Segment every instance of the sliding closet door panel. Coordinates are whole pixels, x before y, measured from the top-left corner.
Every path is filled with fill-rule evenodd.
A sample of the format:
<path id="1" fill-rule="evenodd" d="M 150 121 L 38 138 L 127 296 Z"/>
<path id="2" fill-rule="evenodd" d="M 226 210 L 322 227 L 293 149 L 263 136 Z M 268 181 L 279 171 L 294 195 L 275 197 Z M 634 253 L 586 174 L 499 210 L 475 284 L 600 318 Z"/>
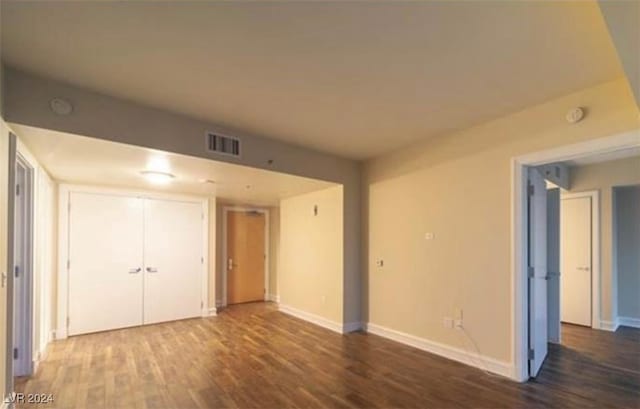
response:
<path id="1" fill-rule="evenodd" d="M 149 199 L 145 199 L 144 219 L 145 229 L 144 249 L 145 267 L 144 308 L 144 324 L 201 316 L 203 237 L 202 207 L 200 203 Z"/>
<path id="2" fill-rule="evenodd" d="M 138 325 L 142 325 L 143 262 L 142 258 L 143 238 L 143 204 L 142 199 L 130 197 L 83 193 L 70 193 L 69 243 L 69 315 L 68 334 L 73 335 Z"/>

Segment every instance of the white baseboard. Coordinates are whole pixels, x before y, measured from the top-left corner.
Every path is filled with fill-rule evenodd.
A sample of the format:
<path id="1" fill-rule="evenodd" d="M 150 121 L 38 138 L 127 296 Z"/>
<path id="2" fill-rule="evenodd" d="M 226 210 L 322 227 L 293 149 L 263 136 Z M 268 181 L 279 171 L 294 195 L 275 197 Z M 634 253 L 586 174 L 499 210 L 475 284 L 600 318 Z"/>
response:
<path id="1" fill-rule="evenodd" d="M 304 320 L 333 331 L 341 334 L 344 333 L 344 329 L 343 324 L 325 318 L 318 315 L 294 308 L 290 306 L 282 304 L 279 304 L 278 307 L 279 311 L 293 316 Z"/>
<path id="2" fill-rule="evenodd" d="M 280 302 L 280 298 L 279 295 L 273 294 L 268 294 L 267 297 L 266 301 L 270 301 L 273 302 L 278 303 Z"/>
<path id="3" fill-rule="evenodd" d="M 617 318 L 616 320 L 612 321 L 608 321 L 602 320 L 601 319 L 599 329 L 607 331 L 614 332 L 618 329 L 619 323 Z"/>
<path id="4" fill-rule="evenodd" d="M 55 330 L 55 335 L 57 340 L 66 339 L 67 337 L 67 332 L 66 328 L 57 328 L 59 329 Z"/>
<path id="5" fill-rule="evenodd" d="M 218 308 L 223 307 L 224 304 L 222 300 L 217 300 L 216 303 L 216 307 Z"/>
<path id="6" fill-rule="evenodd" d="M 513 377 L 513 367 L 511 363 L 498 360 L 472 352 L 468 352 L 462 349 L 443 344 L 374 324 L 368 323 L 366 326 L 366 332 L 396 341 L 455 361 L 500 375 L 509 378 Z"/>
<path id="7" fill-rule="evenodd" d="M 617 322 L 618 326 L 624 326 L 636 328 L 640 328 L 640 319 L 638 318 L 626 317 L 618 317 Z"/>
<path id="8" fill-rule="evenodd" d="M 206 316 L 217 316 L 217 307 L 212 307 L 208 309 L 208 315 Z"/>

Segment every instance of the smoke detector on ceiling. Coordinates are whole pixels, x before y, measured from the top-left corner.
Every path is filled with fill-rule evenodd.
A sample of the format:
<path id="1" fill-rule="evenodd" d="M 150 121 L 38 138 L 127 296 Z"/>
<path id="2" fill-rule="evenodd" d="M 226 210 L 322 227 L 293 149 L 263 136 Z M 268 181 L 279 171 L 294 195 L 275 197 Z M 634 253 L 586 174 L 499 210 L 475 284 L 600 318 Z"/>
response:
<path id="1" fill-rule="evenodd" d="M 63 116 L 71 114 L 73 110 L 72 104 L 68 101 L 61 98 L 53 98 L 50 102 L 50 107 L 53 112 L 58 115 L 63 115 Z"/>
<path id="2" fill-rule="evenodd" d="M 585 114 L 584 109 L 580 107 L 576 107 L 568 111 L 566 115 L 566 119 L 568 123 L 573 124 L 577 123 L 583 119 Z"/>

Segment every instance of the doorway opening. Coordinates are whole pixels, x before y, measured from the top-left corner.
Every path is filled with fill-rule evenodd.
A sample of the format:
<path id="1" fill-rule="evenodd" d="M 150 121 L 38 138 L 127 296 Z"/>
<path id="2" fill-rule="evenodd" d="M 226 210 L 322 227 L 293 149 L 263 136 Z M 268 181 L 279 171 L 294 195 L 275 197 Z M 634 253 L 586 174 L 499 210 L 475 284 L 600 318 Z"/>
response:
<path id="1" fill-rule="evenodd" d="M 546 358 L 549 342 L 561 342 L 562 293 L 563 277 L 571 259 L 568 255 L 574 253 L 572 270 L 573 277 L 568 273 L 564 283 L 579 294 L 572 302 L 576 304 L 573 309 L 568 305 L 564 312 L 567 322 L 571 320 L 599 329 L 610 330 L 609 320 L 616 319 L 616 291 L 611 259 L 599 260 L 605 246 L 598 243 L 602 236 L 600 230 L 600 195 L 591 191 L 599 190 L 605 194 L 606 200 L 611 199 L 612 184 L 603 189 L 580 189 L 580 195 L 566 196 L 567 202 L 563 205 L 560 191 L 547 192 L 547 180 L 569 190 L 570 170 L 561 168 L 583 161 L 612 161 L 617 159 L 637 157 L 640 153 L 640 141 L 637 131 L 513 158 L 513 276 L 514 294 L 513 303 L 514 378 L 521 381 L 537 376 Z M 574 233 L 583 236 L 581 245 L 562 245 L 561 233 L 570 234 L 569 226 L 561 224 L 561 207 L 574 215 L 566 220 L 574 219 L 579 228 L 573 227 Z M 553 223 L 554 213 L 556 218 L 555 232 L 549 228 L 549 222 Z M 623 181 L 631 174 L 636 177 L 637 173 L 628 171 L 622 177 Z M 554 208 L 547 198 L 555 198 Z M 601 266 L 605 269 L 604 277 L 600 277 Z M 563 258 L 561 249 L 567 254 Z"/>
<path id="2" fill-rule="evenodd" d="M 268 209 L 250 207 L 225 206 L 223 210 L 223 253 L 221 270 L 223 274 L 223 306 L 234 304 L 267 300 L 270 294 L 269 283 L 269 214 Z"/>

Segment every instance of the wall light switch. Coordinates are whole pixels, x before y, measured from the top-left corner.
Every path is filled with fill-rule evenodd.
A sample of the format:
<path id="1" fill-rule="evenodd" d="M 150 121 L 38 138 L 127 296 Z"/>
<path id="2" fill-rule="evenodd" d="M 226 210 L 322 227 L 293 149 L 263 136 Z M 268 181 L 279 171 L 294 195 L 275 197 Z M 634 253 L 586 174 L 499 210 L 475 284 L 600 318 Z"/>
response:
<path id="1" fill-rule="evenodd" d="M 435 237 L 434 233 L 430 232 L 426 232 L 428 233 L 425 233 L 425 239 L 428 240 L 433 240 Z"/>
<path id="2" fill-rule="evenodd" d="M 376 260 L 376 266 L 379 267 L 383 267 L 384 265 L 384 260 L 380 259 L 378 260 Z"/>

